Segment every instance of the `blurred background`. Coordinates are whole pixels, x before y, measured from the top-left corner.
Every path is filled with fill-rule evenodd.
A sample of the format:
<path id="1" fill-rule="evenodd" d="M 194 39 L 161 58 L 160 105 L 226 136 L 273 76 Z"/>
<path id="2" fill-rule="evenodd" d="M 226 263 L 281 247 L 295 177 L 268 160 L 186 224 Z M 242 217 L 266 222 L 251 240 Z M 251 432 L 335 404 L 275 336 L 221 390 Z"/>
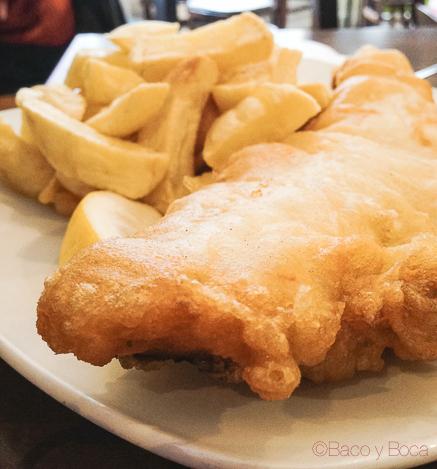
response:
<path id="1" fill-rule="evenodd" d="M 6 107 L 9 101 L 13 102 L 12 94 L 20 87 L 44 82 L 75 35 L 84 32 L 106 32 L 124 23 L 147 19 L 178 21 L 186 28 L 194 28 L 245 11 L 253 11 L 280 28 L 291 28 L 307 30 L 321 30 L 333 28 L 362 28 L 372 26 L 376 31 L 384 28 L 409 30 L 424 26 L 437 26 L 437 0 L 227 0 L 0 0 L 0 107 Z"/>

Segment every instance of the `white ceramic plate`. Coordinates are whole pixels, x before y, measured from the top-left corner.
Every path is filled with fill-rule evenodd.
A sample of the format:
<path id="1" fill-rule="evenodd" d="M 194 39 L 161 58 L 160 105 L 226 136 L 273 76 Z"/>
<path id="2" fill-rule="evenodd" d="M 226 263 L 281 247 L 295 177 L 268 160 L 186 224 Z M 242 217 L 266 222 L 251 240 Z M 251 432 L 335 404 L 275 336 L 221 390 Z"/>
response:
<path id="1" fill-rule="evenodd" d="M 343 384 L 318 386 L 304 383 L 289 401 L 282 402 L 263 402 L 249 393 L 245 386 L 232 387 L 219 385 L 187 365 L 175 365 L 153 372 L 125 371 L 115 362 L 101 369 L 80 362 L 69 356 L 55 356 L 39 338 L 35 329 L 35 308 L 45 277 L 55 270 L 58 251 L 66 222 L 47 208 L 43 207 L 0 186 L 0 257 L 2 261 L 0 290 L 2 301 L 0 317 L 0 356 L 35 385 L 81 415 L 127 440 L 162 456 L 193 467 L 224 468 L 330 468 L 409 467 L 437 459 L 437 363 L 415 364 L 393 362 L 382 375 L 366 375 Z M 337 65 L 338 57 L 329 64 L 323 59 L 318 64 L 319 70 Z M 16 111 L 1 113 L 8 120 L 17 123 L 18 115 Z M 310 72 L 311 61 L 304 64 Z"/>

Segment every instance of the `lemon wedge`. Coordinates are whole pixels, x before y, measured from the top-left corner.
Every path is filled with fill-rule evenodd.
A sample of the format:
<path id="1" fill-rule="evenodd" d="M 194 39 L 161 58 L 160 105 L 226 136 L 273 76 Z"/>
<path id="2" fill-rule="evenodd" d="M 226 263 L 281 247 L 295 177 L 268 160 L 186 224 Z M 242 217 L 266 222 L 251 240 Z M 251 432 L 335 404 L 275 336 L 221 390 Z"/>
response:
<path id="1" fill-rule="evenodd" d="M 161 214 L 152 207 L 146 204 L 130 200 L 110 191 L 93 191 L 83 198 L 75 210 L 70 220 L 61 246 L 59 264 L 63 265 L 82 249 L 100 240 L 115 237 L 126 237 L 142 230 L 161 219 Z"/>

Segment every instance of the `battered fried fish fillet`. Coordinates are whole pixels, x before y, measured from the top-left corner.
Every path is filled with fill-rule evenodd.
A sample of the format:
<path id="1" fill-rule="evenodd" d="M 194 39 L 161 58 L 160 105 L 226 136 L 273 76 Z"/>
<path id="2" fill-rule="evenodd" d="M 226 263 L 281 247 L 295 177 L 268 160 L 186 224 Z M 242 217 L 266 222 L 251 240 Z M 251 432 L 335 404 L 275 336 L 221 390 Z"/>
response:
<path id="1" fill-rule="evenodd" d="M 136 237 L 101 242 L 81 252 L 48 280 L 38 306 L 38 331 L 56 353 L 74 353 L 79 359 L 101 366 L 118 357 L 126 367 L 147 367 L 147 363 L 169 359 L 187 359 L 214 375 L 233 382 L 243 380 L 263 399 L 285 399 L 298 387 L 302 374 L 317 382 L 344 379 L 361 370 L 379 371 L 383 366 L 382 352 L 388 347 L 403 359 L 436 360 L 437 356 L 437 144 L 433 137 L 437 128 L 437 109 L 428 97 L 397 77 L 366 77 L 352 76 L 343 81 L 331 106 L 310 125 L 313 130 L 293 134 L 286 142 L 253 146 L 238 152 L 217 176 L 218 181 L 174 202 L 161 222 Z M 372 90 L 363 104 L 359 90 L 365 81 Z M 342 92 L 349 96 L 349 101 L 341 101 Z"/>

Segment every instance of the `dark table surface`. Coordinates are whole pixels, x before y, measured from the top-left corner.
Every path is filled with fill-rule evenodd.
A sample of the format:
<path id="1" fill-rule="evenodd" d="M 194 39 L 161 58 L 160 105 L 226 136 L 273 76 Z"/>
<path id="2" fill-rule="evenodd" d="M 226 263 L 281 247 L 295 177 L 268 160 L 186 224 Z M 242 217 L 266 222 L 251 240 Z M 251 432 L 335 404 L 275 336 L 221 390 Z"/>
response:
<path id="1" fill-rule="evenodd" d="M 138 448 L 110 434 L 82 418 L 43 393 L 19 375 L 0 359 L 0 383 L 1 387 L 0 410 L 0 469 L 28 468 L 43 469 L 90 468 L 148 468 L 165 469 L 183 467 Z M 369 43 L 381 47 L 395 47 L 406 53 L 416 70 L 437 62 L 437 28 L 427 28 L 415 30 L 399 30 L 372 28 L 363 29 L 311 31 L 304 32 L 306 38 L 323 42 L 330 45 L 342 53 L 351 53 L 363 44 Z M 435 463 L 422 467 L 427 469 L 436 468 Z M 434 77 L 433 84 L 437 87 L 437 77 Z"/>

